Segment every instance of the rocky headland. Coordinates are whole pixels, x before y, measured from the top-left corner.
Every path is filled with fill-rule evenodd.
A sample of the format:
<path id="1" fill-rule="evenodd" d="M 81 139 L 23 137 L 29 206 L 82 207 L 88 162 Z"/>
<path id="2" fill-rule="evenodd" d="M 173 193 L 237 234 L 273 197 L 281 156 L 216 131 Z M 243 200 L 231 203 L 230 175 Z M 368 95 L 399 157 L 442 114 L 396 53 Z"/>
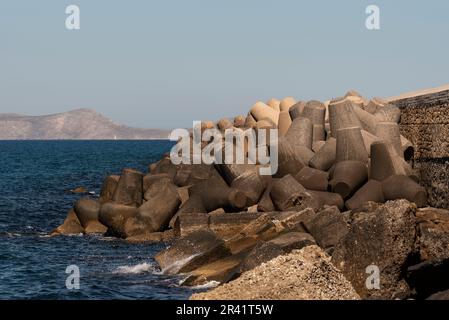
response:
<path id="1" fill-rule="evenodd" d="M 134 128 L 115 123 L 101 114 L 91 109 L 77 109 L 71 111 L 49 115 L 35 116 L 31 116 L 16 114 L 0 114 L 0 140 L 100 140 L 127 139 L 131 140 L 138 139 L 168 139 L 169 130 L 149 129 Z"/>
<path id="2" fill-rule="evenodd" d="M 74 204 L 63 224 L 53 231 L 53 235 L 101 233 L 135 242 L 166 242 L 171 245 L 154 257 L 164 274 L 183 275 L 184 286 L 219 285 L 209 292 L 193 295 L 192 299 L 440 299 L 448 296 L 449 282 L 446 275 L 449 269 L 449 210 L 429 206 L 427 189 L 420 185 L 422 172 L 414 166 L 416 150 L 413 143 L 401 134 L 401 109 L 388 101 L 378 98 L 367 100 L 354 91 L 349 91 L 345 96 L 325 102 L 314 101 L 304 102 L 289 98 L 256 103 L 246 116 L 203 122 L 202 128 L 233 129 L 279 129 L 278 157 L 279 168 L 273 176 L 261 176 L 258 169 L 264 165 L 256 163 L 238 164 L 173 164 L 168 154 L 156 163 L 150 164 L 146 173 L 127 168 L 120 175 L 106 177 L 99 198 L 81 198 Z"/>

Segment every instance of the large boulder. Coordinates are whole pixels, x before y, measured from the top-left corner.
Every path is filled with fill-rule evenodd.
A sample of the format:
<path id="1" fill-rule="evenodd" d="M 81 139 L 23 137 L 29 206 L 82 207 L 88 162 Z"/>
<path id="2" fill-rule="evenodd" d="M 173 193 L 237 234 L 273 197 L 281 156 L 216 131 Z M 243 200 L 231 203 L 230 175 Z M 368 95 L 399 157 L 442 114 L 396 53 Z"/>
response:
<path id="1" fill-rule="evenodd" d="M 446 276 L 449 272 L 449 211 L 447 210 L 432 208 L 423 208 L 417 210 L 416 214 L 417 222 L 417 236 L 415 244 L 416 259 L 420 262 L 407 268 L 407 281 L 414 290 L 417 298 L 425 298 L 440 291 L 449 289 L 449 277 Z"/>
<path id="2" fill-rule="evenodd" d="M 449 210 L 438 209 L 434 208 L 423 208 L 416 211 L 418 235 L 416 245 L 421 261 L 434 260 L 440 260 L 449 259 Z"/>
<path id="3" fill-rule="evenodd" d="M 86 197 L 82 198 L 75 202 L 74 209 L 75 213 L 86 233 L 105 233 L 107 229 L 104 225 L 99 222 L 99 218 L 100 204 L 98 200 L 94 200 Z"/>
<path id="4" fill-rule="evenodd" d="M 349 231 L 336 246 L 332 256 L 333 263 L 339 268 L 351 282 L 362 298 L 380 298 L 384 299 L 403 298 L 409 294 L 409 288 L 404 279 L 403 269 L 407 262 L 413 250 L 413 246 L 416 235 L 415 224 L 415 218 L 416 206 L 405 199 L 396 201 L 391 201 L 379 206 L 373 211 L 360 211 L 353 213 L 350 218 L 351 222 Z M 380 272 L 380 289 L 366 285 L 370 272 L 376 271 L 376 266 Z"/>
<path id="5" fill-rule="evenodd" d="M 76 214 L 73 208 L 68 212 L 67 216 L 64 221 L 63 224 L 58 227 L 51 232 L 50 231 L 50 235 L 70 235 L 84 233 L 84 228 L 82 227 L 80 222 L 76 215 Z"/>
<path id="6" fill-rule="evenodd" d="M 205 293 L 194 294 L 190 299 L 195 300 L 312 300 L 353 300 L 360 298 L 344 275 L 330 262 L 330 257 L 317 246 L 307 246 L 300 250 L 295 250 L 289 254 L 280 256 L 251 270 L 244 273 L 237 279 L 225 284 Z"/>
<path id="7" fill-rule="evenodd" d="M 163 273 L 168 274 L 186 273 L 195 270 L 202 266 L 230 255 L 232 254 L 225 244 L 225 242 L 212 232 L 208 230 L 202 230 L 191 234 L 181 239 L 177 240 L 167 249 L 157 254 L 154 258 L 161 268 Z"/>

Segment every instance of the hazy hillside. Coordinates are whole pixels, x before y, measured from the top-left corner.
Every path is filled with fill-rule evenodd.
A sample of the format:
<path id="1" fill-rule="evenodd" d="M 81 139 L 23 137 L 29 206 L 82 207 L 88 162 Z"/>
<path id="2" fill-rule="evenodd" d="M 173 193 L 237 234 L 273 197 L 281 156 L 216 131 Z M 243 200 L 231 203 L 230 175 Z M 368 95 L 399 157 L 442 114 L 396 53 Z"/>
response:
<path id="1" fill-rule="evenodd" d="M 28 116 L 16 114 L 0 114 L 0 140 L 14 140 L 18 139 L 22 140 L 35 139 L 90 139 L 94 140 L 113 139 L 167 139 L 169 132 L 168 130 L 134 128 L 114 123 L 114 122 L 93 110 L 87 109 L 79 109 L 62 113 L 40 116 Z"/>

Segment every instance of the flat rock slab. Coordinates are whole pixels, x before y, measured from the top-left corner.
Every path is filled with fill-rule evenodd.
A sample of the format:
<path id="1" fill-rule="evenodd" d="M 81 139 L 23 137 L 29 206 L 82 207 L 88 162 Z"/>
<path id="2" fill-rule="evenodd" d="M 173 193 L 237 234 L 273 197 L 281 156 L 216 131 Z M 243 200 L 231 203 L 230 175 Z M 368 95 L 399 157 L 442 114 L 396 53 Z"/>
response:
<path id="1" fill-rule="evenodd" d="M 299 250 L 306 246 L 316 244 L 314 239 L 310 234 L 298 232 L 290 232 L 281 235 L 269 241 L 256 245 L 245 258 L 240 267 L 240 271 L 242 272 L 250 270 L 281 255 L 288 253 L 295 249 Z"/>
<path id="2" fill-rule="evenodd" d="M 208 230 L 202 230 L 193 233 L 183 238 L 176 241 L 167 249 L 157 254 L 154 258 L 161 268 L 163 273 L 168 274 L 186 273 L 199 268 L 204 265 L 215 261 L 225 257 L 231 255 L 230 251 L 225 244 L 225 242 L 215 234 Z"/>

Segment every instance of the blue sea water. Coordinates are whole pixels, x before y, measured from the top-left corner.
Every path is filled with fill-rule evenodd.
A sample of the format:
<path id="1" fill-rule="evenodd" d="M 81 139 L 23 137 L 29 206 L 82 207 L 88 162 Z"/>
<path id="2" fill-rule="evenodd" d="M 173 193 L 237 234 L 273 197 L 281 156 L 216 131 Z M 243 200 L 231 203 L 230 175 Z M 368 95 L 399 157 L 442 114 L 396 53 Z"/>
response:
<path id="1" fill-rule="evenodd" d="M 48 237 L 47 233 L 62 223 L 68 211 L 80 196 L 66 191 L 81 186 L 98 194 L 103 180 L 107 175 L 120 173 L 122 168 L 129 167 L 146 171 L 149 164 L 158 160 L 173 144 L 169 141 L 0 141 L 0 299 L 184 299 L 189 297 L 192 290 L 178 286 L 180 278 L 161 275 L 152 257 L 165 245 L 129 244 L 122 240 L 93 236 Z M 66 289 L 66 268 L 70 265 L 77 265 L 80 271 L 80 290 L 70 290 Z"/>

